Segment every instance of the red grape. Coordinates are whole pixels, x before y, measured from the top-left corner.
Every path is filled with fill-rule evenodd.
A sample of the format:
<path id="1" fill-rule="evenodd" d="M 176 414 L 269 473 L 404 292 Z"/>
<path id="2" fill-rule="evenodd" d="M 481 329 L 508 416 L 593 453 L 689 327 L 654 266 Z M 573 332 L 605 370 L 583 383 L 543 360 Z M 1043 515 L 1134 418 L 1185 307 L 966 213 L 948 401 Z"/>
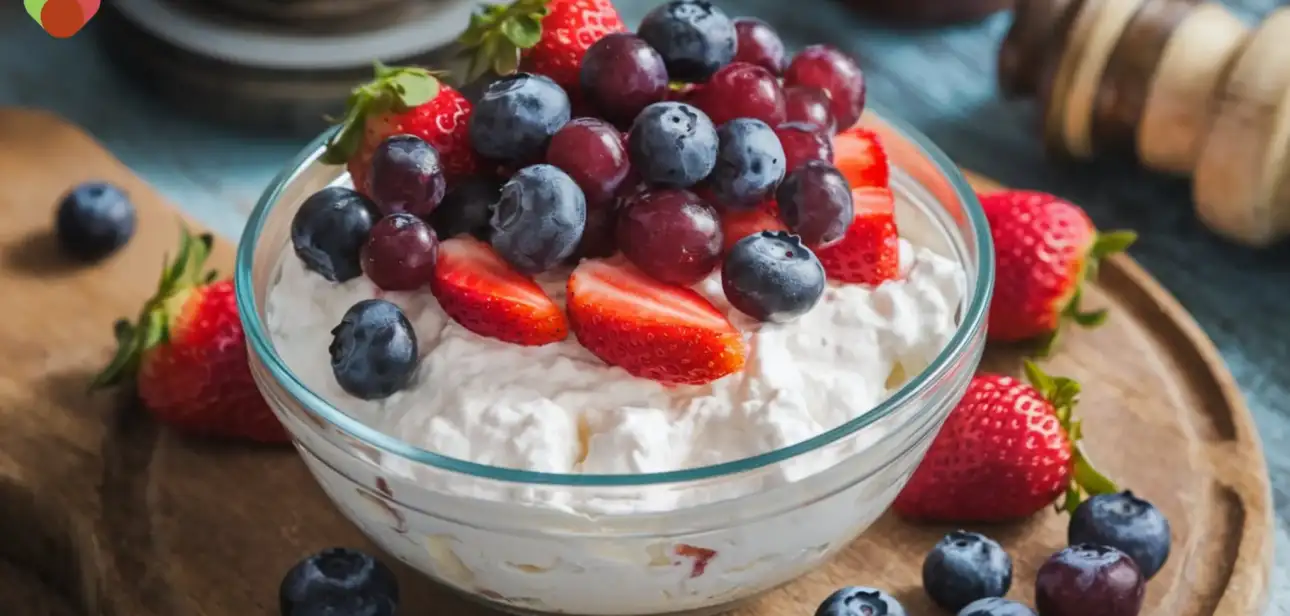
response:
<path id="1" fill-rule="evenodd" d="M 819 88 L 803 86 L 792 86 L 784 89 L 786 108 L 786 122 L 810 126 L 821 132 L 832 134 L 836 128 L 830 109 L 830 99 L 828 94 Z"/>
<path id="2" fill-rule="evenodd" d="M 773 28 L 763 21 L 753 18 L 739 18 L 734 20 L 738 43 L 734 62 L 745 62 L 763 67 L 775 75 L 782 75 L 786 62 L 785 45 Z"/>
<path id="3" fill-rule="evenodd" d="M 854 216 L 854 208 L 850 187 L 845 178 L 837 169 L 822 161 L 809 161 L 786 177 L 776 192 L 776 196 L 780 217 L 793 233 L 797 234 L 807 246 L 814 248 L 823 247 L 838 241 L 844 236 Z"/>
<path id="4" fill-rule="evenodd" d="M 620 126 L 629 126 L 642 109 L 652 103 L 662 101 L 668 93 L 668 74 L 662 57 L 643 40 L 631 33 L 614 33 L 603 37 L 588 49 L 582 61 L 580 77 L 582 90 L 589 103 L 596 107 L 605 118 Z"/>
<path id="5" fill-rule="evenodd" d="M 614 254 L 617 250 L 616 229 L 619 209 L 616 203 L 610 203 L 588 209 L 585 227 L 578 246 L 574 254 L 574 261 L 584 258 L 596 258 L 607 257 Z"/>
<path id="6" fill-rule="evenodd" d="M 860 69 L 852 59 L 833 47 L 822 45 L 815 45 L 806 48 L 796 55 L 784 74 L 784 85 L 789 86 L 807 86 L 820 88 L 829 94 L 831 111 L 838 130 L 842 130 L 850 127 L 858 120 L 864 110 L 866 90 L 864 77 Z"/>
<path id="7" fill-rule="evenodd" d="M 424 217 L 429 215 L 439 204 L 446 192 L 446 181 L 440 156 L 437 150 L 427 142 L 416 136 L 408 134 L 397 134 L 385 138 L 373 152 L 368 177 L 371 197 L 383 215 L 404 212 Z"/>
<path id="8" fill-rule="evenodd" d="M 629 260 L 647 274 L 663 282 L 687 286 L 695 284 L 710 274 L 720 261 L 722 242 L 721 228 L 716 210 L 692 192 L 678 189 L 660 189 L 645 192 L 628 201 L 624 210 L 619 212 L 617 226 L 618 247 Z"/>
<path id="9" fill-rule="evenodd" d="M 385 217 L 375 224 L 361 254 L 361 260 L 364 273 L 380 288 L 387 291 L 412 290 L 427 284 L 431 281 L 437 257 L 438 239 L 431 227 L 419 218 L 407 213 L 397 213 Z"/>
<path id="10" fill-rule="evenodd" d="M 593 118 L 576 118 L 565 125 L 554 135 L 547 149 L 546 161 L 567 173 L 583 191 L 589 209 L 609 204 L 619 186 L 628 175 L 630 164 L 622 134 L 607 122 Z"/>
<path id="11" fill-rule="evenodd" d="M 707 114 L 715 126 L 719 126 L 732 119 L 739 118 L 752 118 L 761 120 L 773 127 L 783 123 L 785 118 L 785 104 L 783 92 L 775 76 L 762 67 L 742 62 L 734 62 L 720 69 L 693 96 L 693 104 Z"/>
<path id="12" fill-rule="evenodd" d="M 786 172 L 790 173 L 808 161 L 817 160 L 832 163 L 833 159 L 833 151 L 832 142 L 827 134 L 817 131 L 811 126 L 798 123 L 783 124 L 774 130 L 780 141 L 786 157 Z"/>

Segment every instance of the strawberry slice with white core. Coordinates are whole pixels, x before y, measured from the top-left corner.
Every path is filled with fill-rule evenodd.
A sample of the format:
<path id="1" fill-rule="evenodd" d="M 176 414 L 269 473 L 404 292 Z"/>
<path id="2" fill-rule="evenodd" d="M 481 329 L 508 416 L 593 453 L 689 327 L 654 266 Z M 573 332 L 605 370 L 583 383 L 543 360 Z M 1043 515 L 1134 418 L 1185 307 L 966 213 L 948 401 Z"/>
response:
<path id="1" fill-rule="evenodd" d="M 772 201 L 757 208 L 745 211 L 728 211 L 722 216 L 721 221 L 723 236 L 723 252 L 728 251 L 740 240 L 749 235 L 763 231 L 788 231 L 787 227 L 777 216 L 777 205 Z"/>
<path id="2" fill-rule="evenodd" d="M 867 129 L 854 127 L 836 134 L 833 141 L 834 155 L 833 164 L 845 177 L 852 188 L 869 187 L 890 187 L 890 167 L 888 157 L 878 135 Z"/>
<path id="3" fill-rule="evenodd" d="M 568 324 L 563 311 L 532 279 L 514 270 L 488 245 L 472 237 L 457 237 L 440 243 L 431 289 L 444 311 L 459 324 L 477 334 L 519 345 L 536 346 L 564 340 L 568 334 Z"/>
<path id="4" fill-rule="evenodd" d="M 895 219 L 894 196 L 890 189 L 883 187 L 861 187 L 852 190 L 854 218 L 843 238 L 835 244 L 817 250 L 816 254 L 830 279 L 841 282 L 874 285 L 899 277 L 899 240 Z"/>
<path id="5" fill-rule="evenodd" d="M 606 363 L 620 367 L 635 376 L 671 384 L 705 384 L 741 370 L 746 362 L 745 344 L 741 333 L 706 299 L 691 289 L 663 283 L 649 277 L 622 259 L 604 260 L 583 260 L 568 280 L 567 306 L 573 332 L 583 346 Z"/>

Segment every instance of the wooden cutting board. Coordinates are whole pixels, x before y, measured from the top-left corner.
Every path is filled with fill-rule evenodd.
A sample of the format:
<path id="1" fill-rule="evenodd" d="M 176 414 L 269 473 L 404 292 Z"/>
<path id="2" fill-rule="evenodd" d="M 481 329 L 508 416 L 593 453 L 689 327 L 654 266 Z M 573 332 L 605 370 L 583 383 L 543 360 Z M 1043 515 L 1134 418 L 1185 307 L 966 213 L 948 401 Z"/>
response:
<path id="1" fill-rule="evenodd" d="M 274 616 L 279 577 L 296 559 L 328 545 L 373 546 L 331 506 L 293 451 L 185 440 L 158 426 L 125 401 L 85 394 L 89 378 L 111 356 L 113 320 L 133 312 L 151 291 L 164 253 L 173 249 L 181 214 L 83 132 L 45 113 L 0 109 L 0 279 L 5 317 L 0 326 L 0 481 L 0 600 L 4 616 Z M 1262 611 L 1272 554 L 1269 484 L 1258 435 L 1231 377 L 1214 348 L 1176 301 L 1128 257 L 1117 257 L 1107 263 L 1088 301 L 1113 309 L 1110 321 L 1101 330 L 1074 332 L 1047 368 L 1085 383 L 1082 411 L 1091 451 L 1105 469 L 1161 506 L 1174 524 L 1174 553 L 1164 571 L 1149 585 L 1147 614 L 1159 616 L 1254 616 Z M 823 569 L 734 611 L 739 616 L 805 616 L 834 588 L 848 584 L 874 585 L 892 590 L 915 616 L 938 614 L 918 588 L 922 555 L 947 529 L 910 526 L 888 516 Z M 98 266 L 76 265 L 59 256 L 51 237 L 52 204 L 70 186 L 91 178 L 111 180 L 129 190 L 139 208 L 139 234 L 124 251 Z M 1034 570 L 1064 542 L 1065 518 L 1046 511 L 1026 523 L 982 529 L 1003 541 L 1017 564 L 1012 597 L 1030 602 Z M 406 614 L 491 614 L 399 567 Z M 989 369 L 1017 371 L 1016 352 L 992 349 L 986 361 Z M 213 262 L 227 272 L 233 263 L 231 245 L 219 241 Z"/>

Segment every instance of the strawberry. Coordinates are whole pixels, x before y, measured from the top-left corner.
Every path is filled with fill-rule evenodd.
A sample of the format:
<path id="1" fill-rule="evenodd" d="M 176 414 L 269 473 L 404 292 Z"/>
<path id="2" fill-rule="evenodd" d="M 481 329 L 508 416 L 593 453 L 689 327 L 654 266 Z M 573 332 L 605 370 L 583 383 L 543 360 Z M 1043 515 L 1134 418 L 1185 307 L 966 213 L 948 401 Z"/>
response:
<path id="1" fill-rule="evenodd" d="M 890 187 L 890 171 L 888 157 L 878 135 L 871 131 L 860 127 L 853 127 L 836 134 L 833 139 L 834 165 L 844 176 L 853 188 L 869 186 L 876 187 Z"/>
<path id="2" fill-rule="evenodd" d="M 509 4 L 486 6 L 484 12 L 473 14 L 469 28 L 457 40 L 470 56 L 470 80 L 490 70 L 499 75 L 514 73 L 521 65 L 527 71 L 547 76 L 564 88 L 577 108 L 580 99 L 580 67 L 587 49 L 605 35 L 628 30 L 610 0 L 516 0 Z"/>
<path id="3" fill-rule="evenodd" d="M 1042 354 L 1053 348 L 1061 322 L 1068 319 L 1088 328 L 1101 324 L 1107 316 L 1106 310 L 1086 312 L 1080 306 L 1082 282 L 1095 276 L 1100 259 L 1124 251 L 1136 240 L 1136 234 L 1125 230 L 1100 234 L 1082 208 L 1055 196 L 1037 191 L 1004 191 L 980 196 L 980 200 L 990 227 L 996 259 L 995 285 L 988 320 L 988 339 L 1007 343 L 1040 338 Z"/>
<path id="4" fill-rule="evenodd" d="M 487 244 L 469 236 L 448 239 L 440 244 L 431 289 L 444 311 L 458 323 L 476 334 L 519 345 L 538 346 L 563 340 L 568 336 L 568 325 L 563 311 L 532 279 L 514 270 Z"/>
<path id="5" fill-rule="evenodd" d="M 1078 383 L 1068 378 L 1049 376 L 1028 360 L 1024 367 L 1030 385 L 1008 375 L 983 374 L 974 377 L 961 401 L 952 411 L 919 466 L 892 506 L 896 512 L 907 519 L 932 522 L 981 523 L 1005 521 L 1027 517 L 1062 498 L 1060 509 L 1072 512 L 1085 494 L 1118 493 L 1116 484 L 1095 470 L 1082 450 L 1080 421 L 1072 416 L 1080 390 Z"/>
<path id="6" fill-rule="evenodd" d="M 742 369 L 747 358 L 742 334 L 709 302 L 693 290 L 656 281 L 621 259 L 605 260 L 583 260 L 568 280 L 567 307 L 573 331 L 582 346 L 607 363 L 620 367 L 633 375 L 667 383 L 698 384 L 708 383 Z"/>
<path id="7" fill-rule="evenodd" d="M 377 62 L 374 80 L 356 88 L 348 100 L 346 113 L 339 130 L 328 143 L 322 159 L 327 164 L 345 164 L 357 191 L 369 193 L 368 174 L 374 150 L 385 138 L 395 134 L 411 134 L 421 138 L 434 147 L 440 155 L 449 188 L 455 181 L 475 172 L 480 163 L 470 145 L 468 135 L 468 120 L 472 105 L 462 94 L 440 81 L 426 69 L 412 67 L 388 67 Z"/>
<path id="8" fill-rule="evenodd" d="M 777 209 L 773 201 L 755 209 L 744 211 L 729 211 L 723 214 L 721 219 L 723 238 L 723 251 L 728 251 L 737 242 L 747 236 L 762 231 L 784 231 L 788 230 L 786 226 L 777 216 Z"/>
<path id="9" fill-rule="evenodd" d="M 899 241 L 895 219 L 894 196 L 888 187 L 861 187 L 852 189 L 854 217 L 843 238 L 836 243 L 816 250 L 816 254 L 824 267 L 829 278 L 841 282 L 874 285 L 899 277 Z"/>
<path id="10" fill-rule="evenodd" d="M 123 319 L 116 323 L 117 353 L 109 365 L 95 378 L 91 388 L 111 387 L 134 377 L 141 402 L 158 421 L 187 434 L 234 438 L 270 443 L 288 442 L 289 437 L 260 394 L 251 375 L 242 326 L 237 311 L 232 280 L 216 280 L 214 272 L 203 270 L 213 238 L 207 234 L 194 237 L 184 228 L 177 257 L 165 265 L 157 293 L 145 303 L 136 324 Z"/>

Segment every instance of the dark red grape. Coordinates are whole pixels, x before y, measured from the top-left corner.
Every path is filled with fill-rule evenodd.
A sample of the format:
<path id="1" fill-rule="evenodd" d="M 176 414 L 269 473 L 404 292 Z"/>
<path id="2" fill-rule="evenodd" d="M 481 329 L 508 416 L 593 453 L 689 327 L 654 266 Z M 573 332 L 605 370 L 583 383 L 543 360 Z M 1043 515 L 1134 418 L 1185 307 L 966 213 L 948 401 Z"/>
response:
<path id="1" fill-rule="evenodd" d="M 588 209 L 585 229 L 573 257 L 574 261 L 585 258 L 598 258 L 610 256 L 617 252 L 616 229 L 619 209 L 616 202 L 613 202 Z"/>
<path id="2" fill-rule="evenodd" d="M 816 45 L 805 48 L 797 54 L 784 73 L 784 86 L 808 86 L 822 89 L 829 94 L 831 111 L 838 130 L 849 128 L 858 120 L 864 109 L 866 90 L 864 77 L 860 69 L 852 59 L 835 48 L 824 45 Z"/>
<path id="3" fill-rule="evenodd" d="M 833 163 L 833 153 L 832 140 L 827 134 L 816 130 L 811 126 L 798 123 L 791 123 L 782 125 L 775 129 L 776 134 L 780 141 L 786 157 L 785 170 L 790 173 L 808 161 L 816 160 Z"/>
<path id="4" fill-rule="evenodd" d="M 816 249 L 841 240 L 855 215 L 850 186 L 844 176 L 835 168 L 823 161 L 809 161 L 796 170 L 788 174 L 776 192 L 776 199 L 782 221 L 809 246 Z"/>
<path id="5" fill-rule="evenodd" d="M 1041 616 L 1138 616 L 1144 597 L 1144 580 L 1137 565 L 1129 556 L 1113 548 L 1088 544 L 1079 544 L 1064 549 L 1050 557 L 1038 570 L 1035 591 L 1036 608 Z"/>
<path id="6" fill-rule="evenodd" d="M 385 217 L 375 224 L 367 241 L 362 250 L 362 264 L 364 273 L 380 288 L 387 291 L 412 290 L 427 284 L 431 281 L 437 257 L 438 239 L 432 228 L 419 218 L 407 213 L 397 213 Z"/>
<path id="7" fill-rule="evenodd" d="M 760 66 L 777 76 L 783 73 L 786 63 L 785 45 L 775 30 L 765 22 L 754 18 L 739 18 L 734 20 L 738 41 L 735 62 L 744 62 Z"/>
<path id="8" fill-rule="evenodd" d="M 439 153 L 435 148 L 417 136 L 406 134 L 398 134 L 385 138 L 373 152 L 369 174 L 370 196 L 383 215 L 405 212 L 424 217 L 430 214 L 443 198 L 446 191 L 446 181 Z"/>
<path id="9" fill-rule="evenodd" d="M 782 124 L 785 119 L 785 103 L 782 89 L 774 75 L 762 67 L 737 61 L 728 65 L 717 71 L 693 96 L 693 104 L 706 113 L 717 127 L 734 118 L 752 118 L 761 120 L 772 127 Z"/>
<path id="10" fill-rule="evenodd" d="M 484 241 L 488 241 L 491 229 L 490 224 L 495 203 L 499 200 L 502 182 L 491 175 L 480 175 L 466 178 L 449 191 L 440 204 L 428 218 L 429 223 L 439 238 L 446 239 L 465 234 L 473 236 Z"/>
<path id="11" fill-rule="evenodd" d="M 582 92 L 589 102 L 607 119 L 620 126 L 629 126 L 642 109 L 652 103 L 664 100 L 668 92 L 668 76 L 662 56 L 643 40 L 631 33 L 612 33 L 600 39 L 588 49 L 582 63 L 580 75 Z"/>
<path id="12" fill-rule="evenodd" d="M 721 228 L 716 210 L 692 192 L 678 189 L 649 190 L 628 201 L 626 208 L 619 212 L 617 226 L 618 247 L 629 260 L 647 274 L 661 281 L 686 286 L 695 284 L 710 274 L 719 262 L 722 243 Z"/>
<path id="13" fill-rule="evenodd" d="M 836 128 L 830 109 L 830 99 L 827 93 L 818 88 L 806 86 L 792 86 L 784 89 L 786 112 L 786 123 L 794 123 L 812 127 L 817 131 L 832 134 Z"/>
<path id="14" fill-rule="evenodd" d="M 593 118 L 578 118 L 569 122 L 554 135 L 547 150 L 546 161 L 566 172 L 584 192 L 588 209 L 609 204 L 618 188 L 627 176 L 630 164 L 622 134 L 607 122 Z"/>

